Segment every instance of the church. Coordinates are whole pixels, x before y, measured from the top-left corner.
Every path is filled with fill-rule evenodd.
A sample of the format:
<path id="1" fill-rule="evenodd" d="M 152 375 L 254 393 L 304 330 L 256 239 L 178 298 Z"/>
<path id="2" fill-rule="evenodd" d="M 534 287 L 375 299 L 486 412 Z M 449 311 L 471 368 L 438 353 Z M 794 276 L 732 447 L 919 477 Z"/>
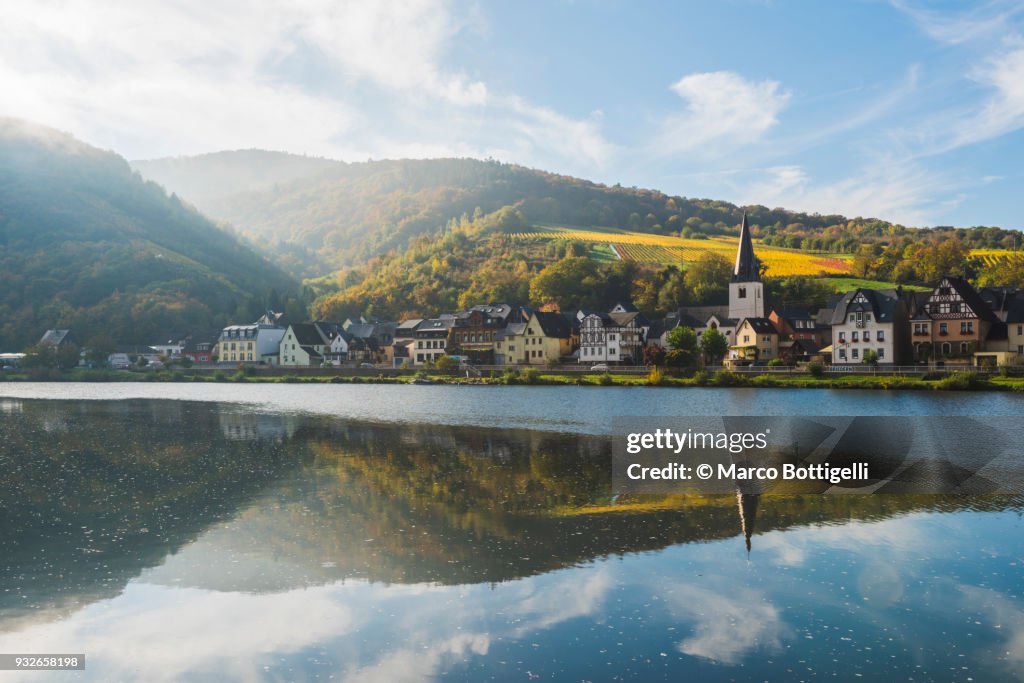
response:
<path id="1" fill-rule="evenodd" d="M 673 327 L 681 325 L 693 328 L 699 337 L 708 329 L 718 329 L 726 338 L 730 349 L 724 361 L 728 365 L 763 363 L 780 356 L 780 336 L 774 324 L 766 316 L 764 285 L 761 274 L 761 264 L 755 253 L 747 217 L 744 213 L 740 227 L 740 237 L 731 279 L 727 306 L 694 306 L 682 308 L 667 319 L 666 332 Z"/>

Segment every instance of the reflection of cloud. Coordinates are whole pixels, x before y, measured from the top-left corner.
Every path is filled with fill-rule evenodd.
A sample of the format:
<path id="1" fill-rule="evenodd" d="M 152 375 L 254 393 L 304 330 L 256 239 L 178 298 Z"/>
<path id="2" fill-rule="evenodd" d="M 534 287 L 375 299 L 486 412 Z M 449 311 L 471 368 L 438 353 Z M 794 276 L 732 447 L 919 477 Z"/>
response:
<path id="1" fill-rule="evenodd" d="M 344 680 L 390 683 L 411 683 L 434 680 L 439 672 L 450 662 L 473 655 L 486 655 L 489 647 L 489 637 L 484 634 L 463 634 L 438 642 L 421 649 L 408 649 L 389 652 L 376 663 L 348 673 Z"/>
<path id="2" fill-rule="evenodd" d="M 517 633 L 524 633 L 535 630 L 544 629 L 575 618 L 591 615 L 597 612 L 614 582 L 606 568 L 587 576 L 582 582 L 575 573 L 531 593 L 520 601 L 514 612 L 525 618 L 526 622 L 517 629 Z"/>
<path id="3" fill-rule="evenodd" d="M 755 650 L 779 651 L 788 630 L 775 606 L 764 600 L 763 596 L 750 589 L 731 589 L 729 595 L 694 586 L 675 587 L 668 600 L 674 617 L 694 621 L 693 636 L 680 642 L 676 647 L 682 653 L 733 666 Z"/>
<path id="4" fill-rule="evenodd" d="M 999 647 L 992 660 L 1002 662 L 1011 676 L 1019 677 L 1024 668 L 1024 609 L 1021 604 L 1006 594 L 990 589 L 964 585 L 957 585 L 948 590 L 952 597 L 958 594 L 961 612 L 987 615 L 990 621 L 988 625 L 1005 637 L 1005 644 Z"/>
<path id="5" fill-rule="evenodd" d="M 0 637 L 0 652 L 84 652 L 93 677 L 103 680 L 135 680 L 143 662 L 147 681 L 177 681 L 203 673 L 223 672 L 222 679 L 253 680 L 261 677 L 267 653 L 291 653 L 350 630 L 353 621 L 350 609 L 331 600 L 329 591 L 321 589 L 260 596 L 134 585 L 119 599 L 94 605 L 70 620 L 28 629 Z"/>

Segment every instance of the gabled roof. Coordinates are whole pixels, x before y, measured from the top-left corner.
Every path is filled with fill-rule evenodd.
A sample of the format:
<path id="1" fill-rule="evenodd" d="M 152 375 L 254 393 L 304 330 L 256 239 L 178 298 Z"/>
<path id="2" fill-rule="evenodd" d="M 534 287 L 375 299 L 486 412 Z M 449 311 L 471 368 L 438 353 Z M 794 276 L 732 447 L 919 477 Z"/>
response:
<path id="1" fill-rule="evenodd" d="M 744 212 L 741 225 L 739 243 L 731 282 L 760 282 L 760 264 L 754 252 L 746 213 Z"/>
<path id="2" fill-rule="evenodd" d="M 320 345 L 327 343 L 317 326 L 312 323 L 295 323 L 290 326 L 295 337 L 296 343 L 303 347 L 307 346 Z"/>
<path id="3" fill-rule="evenodd" d="M 322 355 L 311 346 L 305 345 L 301 345 L 302 350 L 306 352 L 309 356 L 311 360 L 314 359 L 321 359 Z"/>
<path id="4" fill-rule="evenodd" d="M 893 323 L 902 292 L 894 289 L 881 289 L 877 290 L 862 288 L 858 288 L 842 295 L 834 309 L 831 324 L 840 325 L 844 323 L 849 313 L 858 311 L 871 312 L 878 322 Z M 864 301 L 860 302 L 861 297 Z"/>
<path id="5" fill-rule="evenodd" d="M 986 303 L 975 289 L 965 278 L 957 276 L 948 276 L 944 278 L 959 295 L 964 302 L 972 309 L 979 319 L 986 320 L 990 322 L 994 321 L 996 317 L 988 303 Z"/>
<path id="6" fill-rule="evenodd" d="M 69 329 L 48 329 L 44 334 L 38 344 L 49 344 L 54 346 L 58 346 L 66 342 L 71 343 L 71 333 Z"/>
<path id="7" fill-rule="evenodd" d="M 631 302 L 627 301 L 628 302 L 617 302 L 613 309 L 614 312 L 616 308 L 621 310 L 619 312 L 629 313 L 634 312 L 638 312 L 639 309 Z"/>
<path id="8" fill-rule="evenodd" d="M 411 332 L 417 329 L 420 324 L 425 320 L 422 319 L 415 318 L 403 321 L 397 325 L 396 332 Z"/>
<path id="9" fill-rule="evenodd" d="M 549 337 L 565 339 L 571 337 L 571 328 L 561 314 L 552 312 L 544 312 L 538 311 L 534 313 L 534 318 L 538 323 L 545 336 Z"/>
<path id="10" fill-rule="evenodd" d="M 756 334 L 778 334 L 778 332 L 770 320 L 766 318 L 744 318 L 737 327 L 742 327 L 744 323 L 749 324 Z"/>
<path id="11" fill-rule="evenodd" d="M 1007 324 L 1013 323 L 1016 324 L 1024 323 L 1024 299 L 1016 298 L 1009 302 L 1006 320 Z"/>
<path id="12" fill-rule="evenodd" d="M 639 325 L 638 319 L 641 315 L 637 310 L 632 312 L 618 313 L 611 313 L 607 315 L 619 326 L 623 327 L 634 323 Z"/>
<path id="13" fill-rule="evenodd" d="M 503 340 L 509 337 L 516 336 L 520 336 L 525 332 L 527 325 L 526 323 L 509 323 L 506 327 L 499 330 L 495 336 L 496 340 Z"/>
<path id="14" fill-rule="evenodd" d="M 809 312 L 804 309 L 796 308 L 789 308 L 782 307 L 778 308 L 773 308 L 771 312 L 773 312 L 780 318 L 787 321 L 804 320 L 812 320 Z"/>

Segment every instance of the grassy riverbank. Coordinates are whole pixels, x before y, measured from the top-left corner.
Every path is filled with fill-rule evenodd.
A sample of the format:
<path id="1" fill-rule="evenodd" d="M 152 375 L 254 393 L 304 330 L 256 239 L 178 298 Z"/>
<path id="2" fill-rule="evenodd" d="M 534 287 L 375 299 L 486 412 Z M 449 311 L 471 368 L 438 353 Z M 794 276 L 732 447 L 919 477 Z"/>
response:
<path id="1" fill-rule="evenodd" d="M 697 372 L 686 376 L 673 376 L 657 371 L 646 374 L 582 374 L 552 373 L 533 368 L 490 373 L 480 377 L 434 372 L 340 373 L 336 371 L 312 374 L 298 374 L 285 371 L 256 369 L 204 371 L 184 370 L 135 371 L 75 368 L 67 371 L 49 369 L 3 373 L 0 381 L 15 382 L 49 381 L 58 382 L 141 382 L 339 384 L 401 384 L 577 386 L 649 386 L 687 388 L 712 387 L 859 389 L 870 390 L 1024 391 L 1024 376 L 988 376 L 971 372 L 929 373 L 922 375 L 852 374 L 814 376 L 810 374 L 743 374 L 724 371 L 712 373 Z"/>

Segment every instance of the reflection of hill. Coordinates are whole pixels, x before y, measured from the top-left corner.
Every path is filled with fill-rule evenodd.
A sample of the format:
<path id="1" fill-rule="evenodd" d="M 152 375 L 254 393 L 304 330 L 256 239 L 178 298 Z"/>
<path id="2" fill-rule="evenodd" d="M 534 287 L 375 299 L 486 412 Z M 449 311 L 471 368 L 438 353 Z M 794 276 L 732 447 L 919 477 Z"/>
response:
<path id="1" fill-rule="evenodd" d="M 274 590 L 346 579 L 405 583 L 430 582 L 449 584 L 505 581 L 590 561 L 598 557 L 664 548 L 668 545 L 733 537 L 742 532 L 736 496 L 683 497 L 610 499 L 610 445 L 606 439 L 585 436 L 467 428 L 348 426 L 343 431 L 309 428 L 300 436 L 307 440 L 315 458 L 307 469 L 279 482 L 267 493 L 273 504 L 245 509 L 227 529 L 211 532 L 188 550 L 185 556 L 148 575 L 146 579 L 227 590 Z M 1019 501 L 930 496 L 765 496 L 756 509 L 758 533 L 801 525 L 878 519 L 916 510 L 964 510 L 973 506 L 1002 507 Z M 244 557 L 227 577 L 203 568 Z"/>
<path id="2" fill-rule="evenodd" d="M 274 591 L 347 579 L 405 583 L 430 582 L 449 584 L 505 581 L 614 555 L 737 536 L 741 528 L 736 496 L 614 499 L 610 496 L 610 443 L 606 438 L 512 430 L 453 427 L 356 425 L 323 418 L 247 414 L 236 407 L 180 402 L 22 402 L 4 413 L 0 446 L 0 550 L 0 630 L 13 629 L 20 620 L 46 618 L 119 593 L 131 579 L 225 590 Z M 888 517 L 913 510 L 964 510 L 979 505 L 997 508 L 1021 505 L 1018 500 L 915 496 L 809 496 L 800 498 L 762 497 L 756 512 L 756 533 L 796 526 Z"/>
<path id="3" fill-rule="evenodd" d="M 114 596 L 144 568 L 158 564 L 202 533 L 211 524 L 227 518 L 271 480 L 296 464 L 275 441 L 230 441 L 222 437 L 217 405 L 162 401 L 108 402 L 22 402 L 18 412 L 4 415 L 0 453 L 0 551 L 0 629 L 17 617 L 29 617 L 41 610 L 73 610 L 86 603 Z"/>

